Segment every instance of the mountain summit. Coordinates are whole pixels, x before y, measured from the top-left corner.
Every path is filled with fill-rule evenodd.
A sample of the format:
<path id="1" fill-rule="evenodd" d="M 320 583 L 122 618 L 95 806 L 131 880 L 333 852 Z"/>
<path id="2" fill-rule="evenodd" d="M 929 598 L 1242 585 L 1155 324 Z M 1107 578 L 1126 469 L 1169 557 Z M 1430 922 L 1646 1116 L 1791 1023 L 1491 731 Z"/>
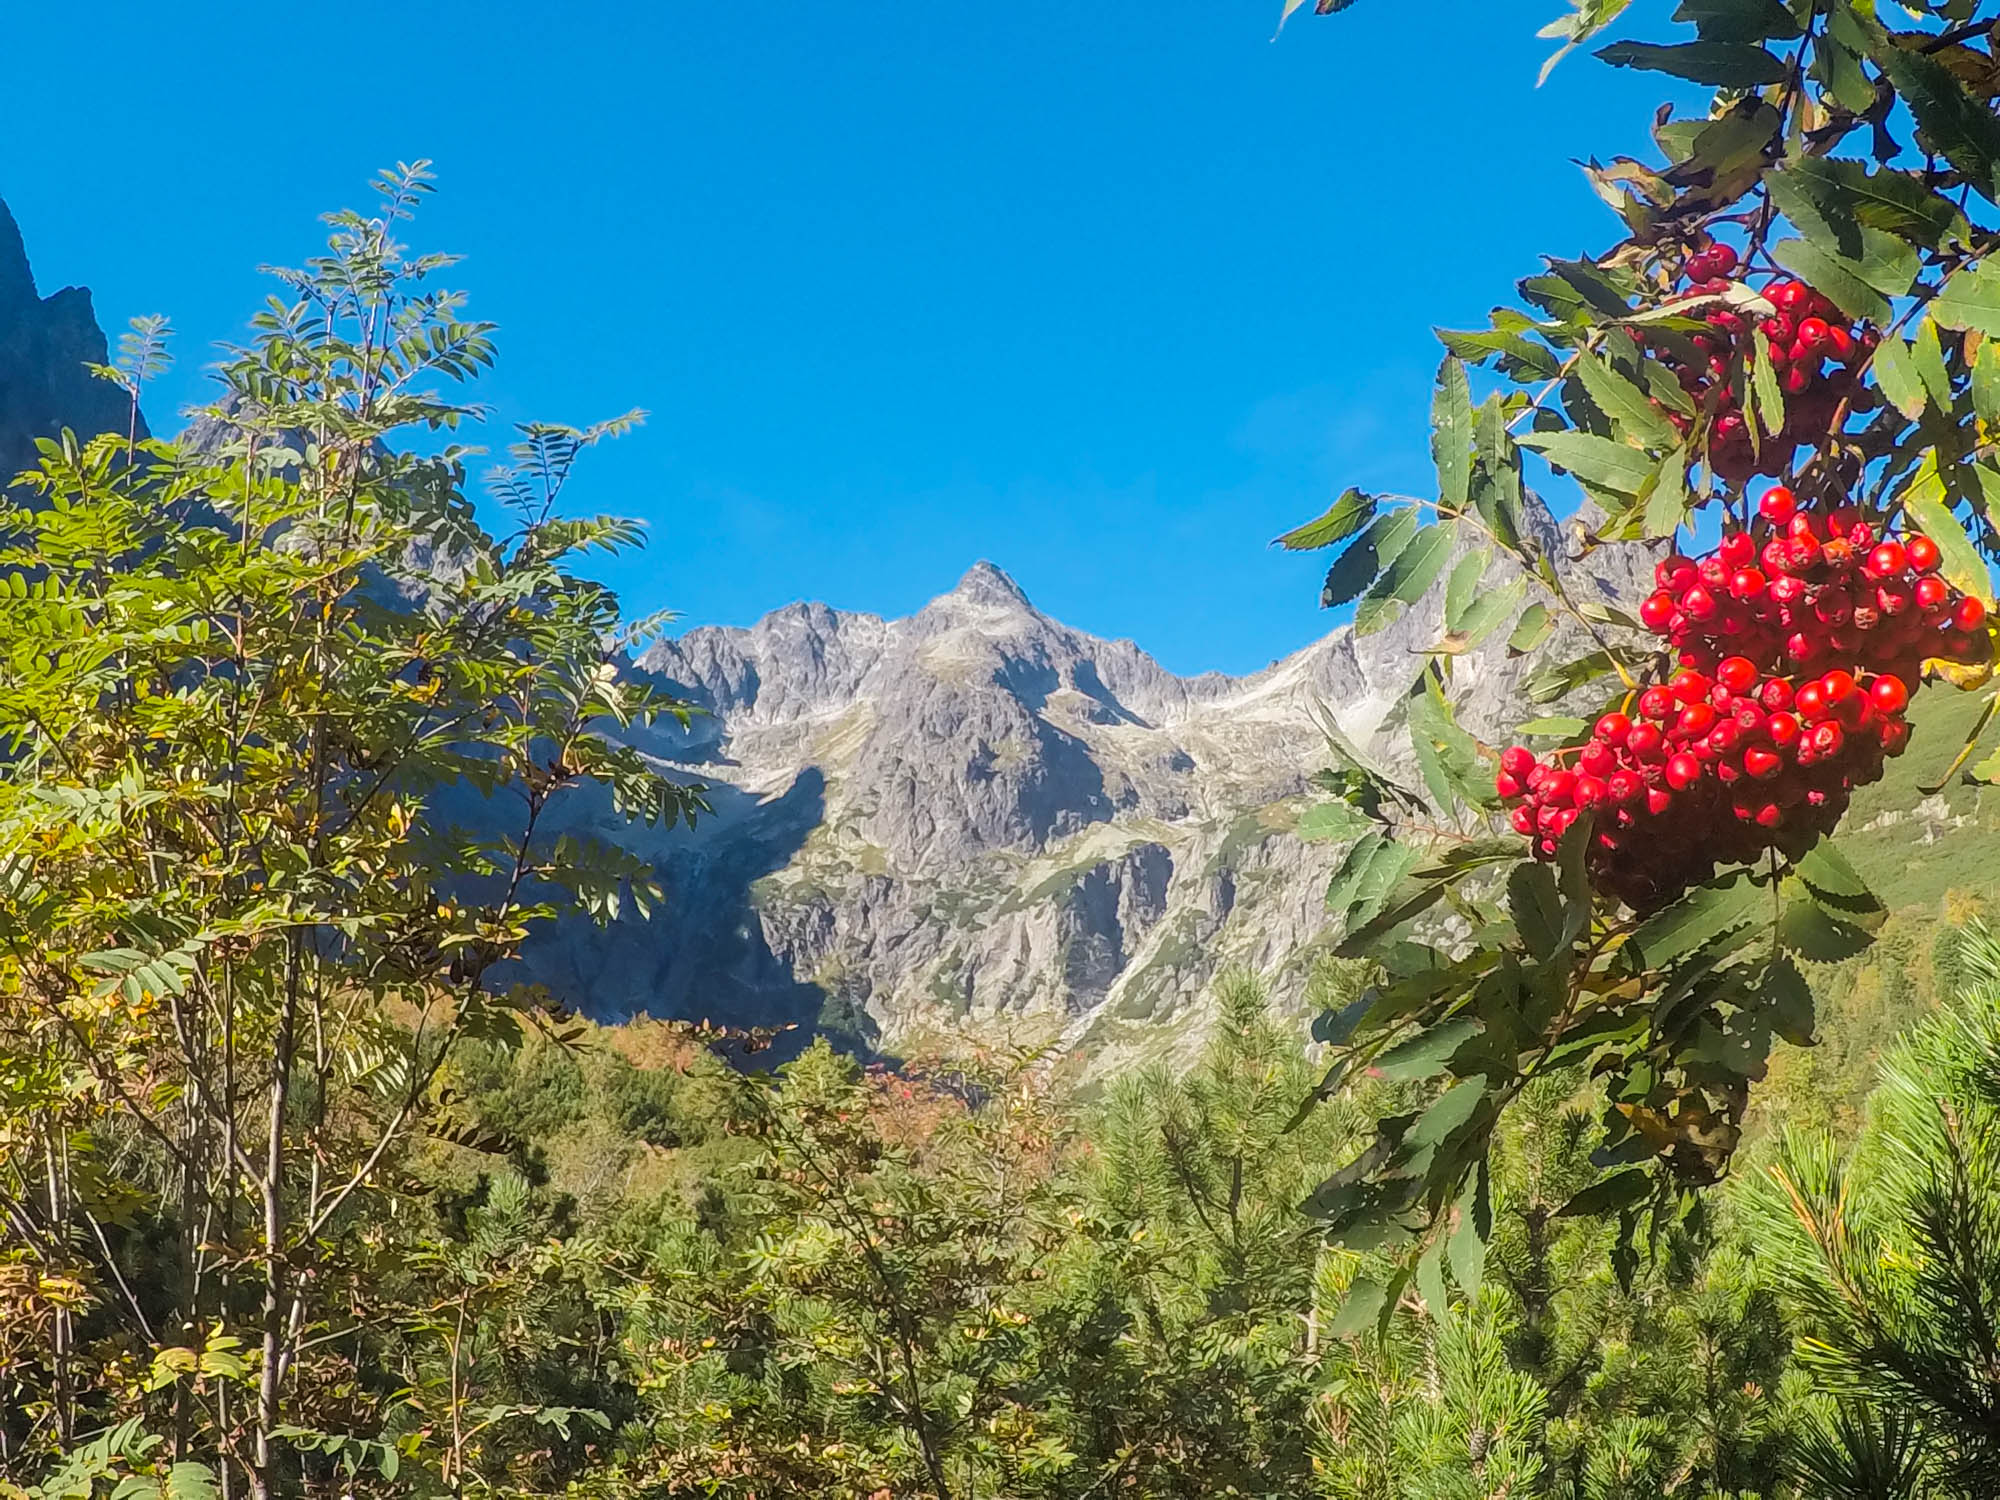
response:
<path id="1" fill-rule="evenodd" d="M 68 286 L 44 298 L 38 291 L 19 228 L 4 202 L 0 202 L 0 488 L 36 461 L 35 439 L 57 436 L 66 426 L 83 438 L 107 431 L 124 431 L 128 420 L 128 397 L 115 386 L 92 375 L 85 365 L 108 363 L 107 339 L 98 326 L 88 290 Z"/>
<path id="2" fill-rule="evenodd" d="M 1261 971 L 1280 1000 L 1298 1000 L 1324 924 L 1320 898 L 1335 851 L 1291 837 L 1311 773 L 1327 761 L 1322 721 L 1391 755 L 1405 695 L 1442 622 L 1435 597 L 1365 639 L 1344 627 L 1255 675 L 1178 677 L 1130 641 L 1106 641 L 1052 620 L 995 564 L 980 561 L 950 591 L 903 620 L 795 603 L 745 628 L 701 627 L 653 645 L 636 665 L 703 710 L 690 731 L 656 725 L 637 740 L 671 774 L 710 783 L 717 812 L 691 834 L 622 830 L 600 815 L 590 830 L 636 847 L 659 865 L 668 897 L 656 915 L 603 932 L 564 926 L 534 945 L 529 968 L 558 993 L 605 1017 L 641 1012 L 763 1024 L 792 1020 L 885 1039 L 1030 1011 L 1108 1068 L 1122 1058 L 1194 1045 L 1210 981 L 1236 964 Z M 1468 723 L 1508 710 L 1519 668 L 1494 647 L 1458 658 L 1453 681 Z M 1608 596 L 1630 588 L 1619 573 L 1591 574 Z"/>

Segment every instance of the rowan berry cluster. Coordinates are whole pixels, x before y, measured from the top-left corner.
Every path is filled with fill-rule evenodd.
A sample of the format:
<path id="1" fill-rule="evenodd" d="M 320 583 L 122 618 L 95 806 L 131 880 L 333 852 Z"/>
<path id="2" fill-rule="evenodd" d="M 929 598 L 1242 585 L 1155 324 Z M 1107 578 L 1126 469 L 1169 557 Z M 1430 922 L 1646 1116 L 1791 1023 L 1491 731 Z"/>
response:
<path id="1" fill-rule="evenodd" d="M 1738 294 L 1738 253 L 1727 244 L 1713 243 L 1691 255 L 1683 266 L 1684 293 L 1706 330 L 1690 334 L 1632 326 L 1632 337 L 1651 346 L 1698 408 L 1710 411 L 1708 460 L 1718 479 L 1739 485 L 1757 474 L 1784 474 L 1798 444 L 1820 444 L 1835 423 L 1841 403 L 1857 391 L 1860 370 L 1879 341 L 1878 332 L 1847 320 L 1829 300 L 1796 280 L 1777 276 L 1760 289 L 1768 314 L 1746 309 Z M 1751 434 L 1742 384 L 1752 378 L 1760 331 L 1782 394 L 1784 420 L 1776 435 Z M 1685 435 L 1695 419 L 1663 406 L 1665 417 Z"/>
<path id="2" fill-rule="evenodd" d="M 1594 886 L 1644 912 L 1664 904 L 1723 865 L 1751 863 L 1770 849 L 1794 858 L 1840 821 L 1854 788 L 1879 779 L 1885 758 L 1901 753 L 1910 738 L 1906 710 L 1927 658 L 1979 658 L 1990 648 L 1983 604 L 1937 576 L 1942 559 L 1935 541 L 1918 533 L 1880 534 L 1851 507 L 1801 507 L 1789 489 L 1774 486 L 1761 500 L 1751 528 L 1726 531 L 1718 548 L 1700 559 L 1669 555 L 1656 568 L 1657 589 L 1641 606 L 1642 621 L 1679 650 L 1680 669 L 1599 719 L 1589 742 L 1539 759 L 1520 746 L 1504 753 L 1495 788 L 1539 857 L 1553 858 L 1563 834 L 1586 813 L 1593 818 L 1585 861 Z"/>

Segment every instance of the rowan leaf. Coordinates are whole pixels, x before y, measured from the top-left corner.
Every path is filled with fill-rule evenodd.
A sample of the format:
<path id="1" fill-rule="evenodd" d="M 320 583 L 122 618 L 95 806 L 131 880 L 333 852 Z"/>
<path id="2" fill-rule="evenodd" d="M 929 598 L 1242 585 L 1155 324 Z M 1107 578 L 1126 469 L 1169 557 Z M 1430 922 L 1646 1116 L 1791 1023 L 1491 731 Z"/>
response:
<path id="1" fill-rule="evenodd" d="M 1623 495 L 1638 495 L 1655 470 L 1656 460 L 1644 451 L 1621 442 L 1586 432 L 1566 430 L 1522 434 L 1520 444 L 1541 452 L 1551 465 L 1566 471 L 1587 484 Z"/>
<path id="2" fill-rule="evenodd" d="M 1474 441 L 1474 415 L 1465 367 L 1457 358 L 1446 358 L 1439 367 L 1433 403 L 1433 455 L 1438 477 L 1441 505 L 1453 511 L 1464 510 L 1469 500 Z"/>
<path id="3" fill-rule="evenodd" d="M 1316 550 L 1343 540 L 1357 532 L 1373 519 L 1377 503 L 1375 497 L 1349 487 L 1322 516 L 1277 538 L 1274 544 L 1293 551 Z"/>
<path id="4" fill-rule="evenodd" d="M 1983 261 L 1957 271 L 1947 278 L 1938 294 L 1929 305 L 1929 313 L 1941 326 L 1961 330 L 1976 330 L 1986 337 L 2000 337 L 2000 266 L 1991 261 Z"/>
<path id="5" fill-rule="evenodd" d="M 1765 49 L 1742 43 L 1707 41 L 1662 45 L 1627 41 L 1614 43 L 1595 51 L 1598 58 L 1614 66 L 1661 72 L 1716 87 L 1744 88 L 1783 82 L 1787 75 L 1784 61 Z"/>

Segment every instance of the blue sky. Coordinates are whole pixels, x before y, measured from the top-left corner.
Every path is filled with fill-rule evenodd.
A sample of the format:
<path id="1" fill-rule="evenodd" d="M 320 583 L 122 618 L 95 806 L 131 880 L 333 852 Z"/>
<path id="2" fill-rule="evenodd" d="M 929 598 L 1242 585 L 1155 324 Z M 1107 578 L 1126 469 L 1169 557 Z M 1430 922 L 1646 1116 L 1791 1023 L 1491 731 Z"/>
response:
<path id="1" fill-rule="evenodd" d="M 1669 84 L 1574 56 L 1534 88 L 1557 0 L 1469 0 L 1414 12 L 1407 0 L 1362 0 L 1341 17 L 1297 16 L 1274 44 L 1275 0 L 745 7 L 663 0 L 556 7 L 522 0 L 351 0 L 306 22 L 289 6 L 98 4 L 19 7 L 9 17 L 9 118 L 38 124 L 0 134 L 0 191 L 21 223 L 43 289 L 86 283 L 113 334 L 134 313 L 167 312 L 179 331 L 180 368 L 152 397 L 156 427 L 200 393 L 210 346 L 237 333 L 266 290 L 254 267 L 313 253 L 322 209 L 363 205 L 370 171 L 399 158 L 434 158 L 442 189 L 413 234 L 420 248 L 462 250 L 473 312 L 501 323 L 501 362 L 482 390 L 499 418 L 589 421 L 638 404 L 653 414 L 645 429 L 592 457 L 572 493 L 579 506 L 645 517 L 651 549 L 606 571 L 634 612 L 673 606 L 687 624 L 742 623 L 801 596 L 894 616 L 919 607 L 982 556 L 998 562 L 1052 615 L 1103 635 L 1134 637 L 1174 670 L 1253 670 L 1322 633 L 1316 562 L 1266 547 L 1342 487 L 1427 488 L 1425 423 L 1437 325 L 1473 324 L 1547 253 L 1577 254 L 1616 237 L 1570 158 L 1645 150 L 1648 118 Z"/>

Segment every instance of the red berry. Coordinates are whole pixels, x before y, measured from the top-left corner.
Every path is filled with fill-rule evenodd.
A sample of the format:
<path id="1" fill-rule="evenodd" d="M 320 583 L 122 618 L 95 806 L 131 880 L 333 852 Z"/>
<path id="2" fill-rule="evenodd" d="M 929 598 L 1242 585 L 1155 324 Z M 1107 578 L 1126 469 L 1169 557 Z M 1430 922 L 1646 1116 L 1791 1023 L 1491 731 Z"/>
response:
<path id="1" fill-rule="evenodd" d="M 1901 543 L 1891 540 L 1880 543 L 1868 553 L 1864 569 L 1870 577 L 1877 579 L 1893 578 L 1903 573 L 1908 563 L 1906 549 Z"/>
<path id="2" fill-rule="evenodd" d="M 1959 600 L 1953 612 L 1952 623 L 1957 630 L 1967 633 L 1977 630 L 1984 622 L 1986 615 L 1986 606 L 1977 596 L 1968 595 Z"/>
<path id="3" fill-rule="evenodd" d="M 1809 681 L 1797 687 L 1795 698 L 1796 710 L 1802 719 L 1813 721 L 1824 717 L 1830 709 L 1821 682 Z"/>
<path id="4" fill-rule="evenodd" d="M 1876 677 L 1869 683 L 1867 691 L 1868 700 L 1877 711 L 1884 715 L 1892 715 L 1900 712 L 1906 707 L 1909 700 L 1908 690 L 1901 678 L 1892 674 L 1884 674 Z"/>
<path id="5" fill-rule="evenodd" d="M 1560 768 L 1551 772 L 1541 787 L 1541 799 L 1544 803 L 1558 807 L 1569 804 L 1573 799 L 1577 778 L 1575 773 L 1565 768 Z"/>
<path id="6" fill-rule="evenodd" d="M 1670 786 L 1677 790 L 1682 790 L 1694 784 L 1701 776 L 1701 763 L 1692 755 L 1683 753 L 1673 757 L 1666 763 L 1665 776 Z"/>
<path id="7" fill-rule="evenodd" d="M 1625 741 L 1625 748 L 1634 758 L 1642 762 L 1656 759 L 1664 747 L 1664 735 L 1655 723 L 1640 722 L 1632 727 Z"/>
<path id="8" fill-rule="evenodd" d="M 1684 707 L 1675 721 L 1674 734 L 1684 738 L 1697 738 L 1706 734 L 1715 724 L 1717 716 L 1713 706 L 1705 702 L 1696 702 Z"/>
<path id="9" fill-rule="evenodd" d="M 1746 692 L 1757 682 L 1759 674 L 1755 663 L 1743 656 L 1732 656 L 1721 661 L 1716 668 L 1716 681 L 1734 693 Z"/>
<path id="10" fill-rule="evenodd" d="M 1588 808 L 1602 803 L 1607 797 L 1608 789 L 1604 780 L 1594 775 L 1582 775 L 1577 778 L 1573 790 L 1574 801 L 1577 808 Z"/>
<path id="11" fill-rule="evenodd" d="M 1534 755 L 1524 747 L 1514 746 L 1503 751 L 1500 758 L 1500 764 L 1503 771 L 1519 780 L 1525 780 L 1536 764 Z"/>
<path id="12" fill-rule="evenodd" d="M 1707 587 L 1701 584 L 1697 584 L 1685 591 L 1681 598 L 1681 608 L 1691 620 L 1703 622 L 1713 618 L 1719 608 L 1716 599 Z"/>
<path id="13" fill-rule="evenodd" d="M 1798 338 L 1811 350 L 1817 350 L 1823 347 L 1828 341 L 1831 330 L 1827 322 L 1820 317 L 1807 317 L 1798 324 Z"/>
<path id="14" fill-rule="evenodd" d="M 1705 700 L 1712 686 L 1710 680 L 1701 673 L 1690 668 L 1685 668 L 1674 674 L 1667 685 L 1672 697 L 1682 704 L 1693 704 Z"/>
<path id="15" fill-rule="evenodd" d="M 1497 773 L 1494 779 L 1495 791 L 1500 800 L 1510 802 L 1520 797 L 1523 791 L 1522 783 L 1504 770 Z"/>
<path id="16" fill-rule="evenodd" d="M 1783 821 L 1784 816 L 1782 808 L 1776 802 L 1767 802 L 1757 809 L 1754 815 L 1756 821 L 1761 827 L 1770 828 L 1779 826 Z"/>
<path id="17" fill-rule="evenodd" d="M 1729 582 L 1730 594 L 1740 601 L 1749 601 L 1763 594 L 1767 587 L 1767 578 L 1763 572 L 1753 567 L 1745 567 L 1734 573 Z"/>
<path id="18" fill-rule="evenodd" d="M 1640 696 L 1638 707 L 1643 717 L 1654 720 L 1664 720 L 1676 711 L 1674 696 L 1664 687 L 1655 686 L 1647 689 Z"/>
<path id="19" fill-rule="evenodd" d="M 1656 564 L 1655 575 L 1657 587 L 1676 594 L 1694 582 L 1698 574 L 1696 567 L 1689 559 L 1676 555 L 1668 555 Z"/>
<path id="20" fill-rule="evenodd" d="M 1633 727 L 1632 721 L 1625 713 L 1614 711 L 1604 715 L 1597 721 L 1594 731 L 1596 737 L 1609 745 L 1619 746 L 1624 744 Z"/>
<path id="21" fill-rule="evenodd" d="M 1826 673 L 1820 680 L 1819 685 L 1827 703 L 1836 707 L 1854 697 L 1858 690 L 1858 685 L 1853 675 L 1844 669 L 1836 669 Z"/>
<path id="22" fill-rule="evenodd" d="M 1796 743 L 1803 729 L 1798 718 L 1790 712 L 1780 711 L 1771 714 L 1766 723 L 1766 730 L 1774 744 L 1786 748 Z"/>
<path id="23" fill-rule="evenodd" d="M 1758 700 L 1766 710 L 1778 711 L 1789 708 L 1793 704 L 1794 694 L 1791 682 L 1783 678 L 1773 678 L 1766 681 L 1759 690 Z"/>
<path id="24" fill-rule="evenodd" d="M 1885 754 L 1893 756 L 1901 754 L 1907 745 L 1911 731 L 1909 723 L 1904 719 L 1892 718 L 1883 723 L 1880 732 L 1880 740 Z"/>
<path id="25" fill-rule="evenodd" d="M 1726 571 L 1747 566 L 1756 557 L 1756 543 L 1746 532 L 1736 531 L 1725 535 L 1717 550 L 1716 556 Z"/>
<path id="26" fill-rule="evenodd" d="M 1826 758 L 1838 754 L 1844 743 L 1844 730 L 1837 721 L 1826 720 L 1815 725 L 1809 737 L 1812 748 L 1819 757 Z"/>
<path id="27" fill-rule="evenodd" d="M 1739 262 L 1738 254 L 1731 245 L 1716 243 L 1708 248 L 1705 254 L 1717 276 L 1726 276 L 1735 270 Z"/>
<path id="28" fill-rule="evenodd" d="M 1914 601 L 1919 608 L 1926 611 L 1935 609 L 1948 602 L 1951 592 L 1950 587 L 1944 580 L 1933 575 L 1927 575 L 1917 579 L 1913 592 Z"/>
<path id="29" fill-rule="evenodd" d="M 1663 590 L 1649 595 L 1640 605 L 1639 614 L 1643 625 L 1656 633 L 1666 633 L 1676 612 L 1676 607 L 1672 596 Z"/>
<path id="30" fill-rule="evenodd" d="M 1517 831 L 1525 835 L 1533 835 L 1537 830 L 1537 817 L 1535 809 L 1525 804 L 1514 808 L 1510 814 L 1510 822 Z"/>
<path id="31" fill-rule="evenodd" d="M 1646 792 L 1647 811 L 1657 817 L 1665 812 L 1672 805 L 1672 796 L 1665 788 L 1649 787 Z"/>
<path id="32" fill-rule="evenodd" d="M 1617 758 L 1611 749 L 1601 742 L 1594 740 L 1584 746 L 1578 756 L 1578 769 L 1596 777 L 1607 776 L 1617 765 Z"/>
<path id="33" fill-rule="evenodd" d="M 1906 540 L 1905 549 L 1909 566 L 1920 574 L 1934 573 L 1941 566 L 1942 558 L 1938 544 L 1928 536 L 1919 533 L 1910 535 Z"/>

